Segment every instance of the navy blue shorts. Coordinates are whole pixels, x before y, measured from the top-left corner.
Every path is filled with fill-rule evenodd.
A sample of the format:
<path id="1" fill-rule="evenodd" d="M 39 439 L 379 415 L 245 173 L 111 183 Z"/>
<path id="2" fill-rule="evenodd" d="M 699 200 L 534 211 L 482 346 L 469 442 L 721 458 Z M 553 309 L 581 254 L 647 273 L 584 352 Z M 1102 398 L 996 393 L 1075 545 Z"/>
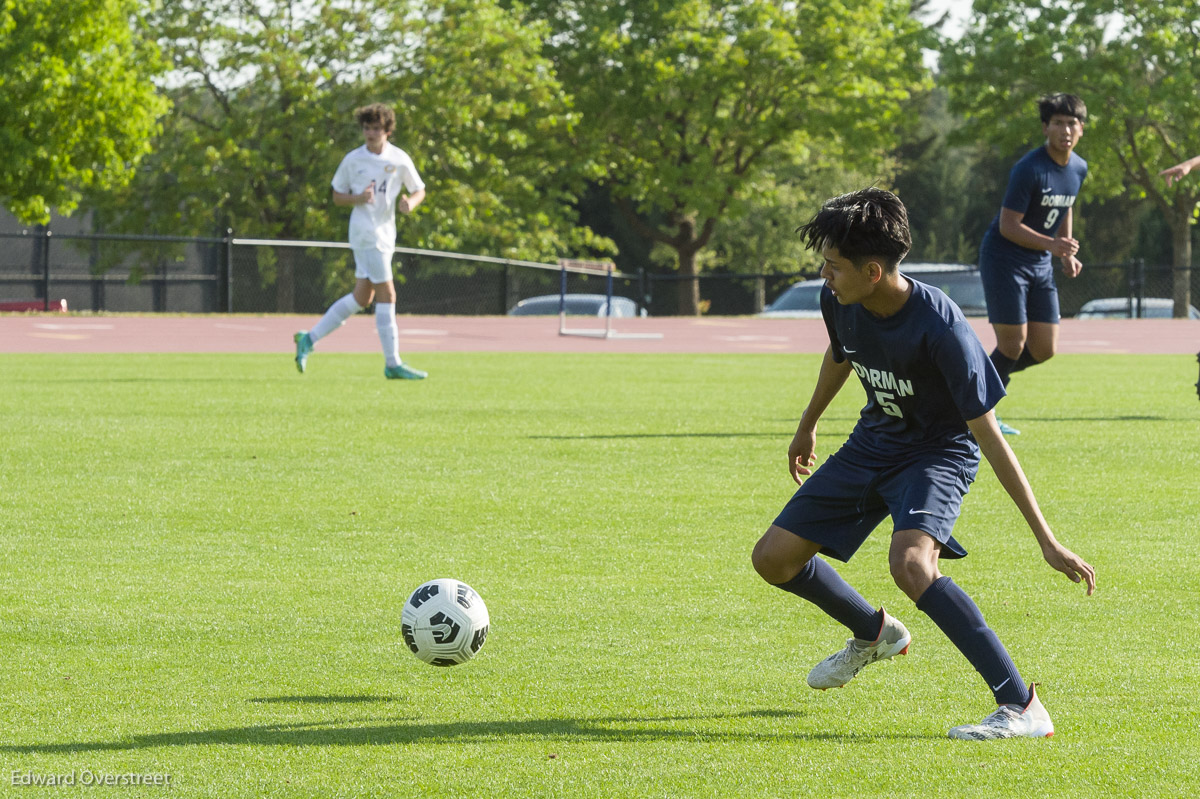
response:
<path id="1" fill-rule="evenodd" d="M 843 449 L 828 458 L 799 488 L 774 521 L 775 525 L 820 545 L 823 553 L 844 562 L 848 561 L 883 519 L 890 515 L 893 520 L 893 531 L 915 529 L 925 532 L 943 544 L 941 558 L 962 558 L 968 553 L 950 534 L 961 510 L 961 504 L 978 469 L 978 460 L 942 453 L 920 456 L 905 464 L 879 468 L 861 465 Z"/>
<path id="2" fill-rule="evenodd" d="M 991 324 L 1021 325 L 1031 322 L 1058 324 L 1060 320 L 1060 312 L 1057 288 L 1053 275 L 1053 267 L 1049 265 L 1029 266 L 1012 266 L 998 263 L 981 253 L 980 272 L 987 304 L 988 319 Z"/>

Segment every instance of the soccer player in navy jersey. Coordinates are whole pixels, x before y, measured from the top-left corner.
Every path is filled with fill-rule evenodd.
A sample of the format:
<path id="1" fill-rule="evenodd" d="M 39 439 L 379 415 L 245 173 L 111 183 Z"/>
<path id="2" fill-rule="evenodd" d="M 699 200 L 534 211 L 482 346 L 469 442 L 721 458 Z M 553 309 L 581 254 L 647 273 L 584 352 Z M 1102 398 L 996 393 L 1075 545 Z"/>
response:
<path id="1" fill-rule="evenodd" d="M 1056 540 L 1014 454 L 998 428 L 992 408 L 1005 394 L 1001 379 L 959 308 L 940 290 L 908 278 L 897 268 L 911 245 L 906 209 L 893 193 L 871 188 L 829 200 L 800 231 L 808 247 L 823 254 L 821 307 L 830 340 L 813 392 L 788 451 L 789 470 L 799 488 L 752 550 L 755 570 L 769 583 L 809 601 L 852 631 L 846 647 L 817 664 L 807 678 L 810 686 L 821 689 L 843 686 L 868 664 L 906 653 L 912 636 L 896 618 L 864 600 L 818 553 L 846 562 L 886 515 L 893 520 L 888 566 L 897 585 L 940 628 L 987 682 L 999 707 L 980 723 L 953 727 L 950 737 L 973 739 L 1050 736 L 1054 731 L 1050 717 L 971 598 L 952 580 L 939 572 L 939 560 L 964 557 L 966 549 L 951 535 L 963 498 L 976 474 L 982 452 L 1029 525 L 1048 564 L 1094 592 L 1095 570 Z M 844 445 L 814 471 L 817 421 L 851 375 L 856 375 L 868 394 L 860 419 Z"/>
<path id="2" fill-rule="evenodd" d="M 990 320 L 998 343 L 990 357 L 1006 388 L 1011 374 L 1047 360 L 1056 353 L 1060 317 L 1057 288 L 1053 277 L 1052 256 L 1060 259 L 1064 275 L 1074 278 L 1083 267 L 1076 256 L 1080 244 L 1072 235 L 1072 209 L 1088 170 L 1086 161 L 1073 152 L 1083 133 L 1087 110 L 1081 98 L 1068 94 L 1055 94 L 1040 98 L 1038 106 L 1046 142 L 1020 159 L 1012 169 L 1000 212 L 983 236 L 979 261 Z M 1020 432 L 1000 422 L 1001 431 L 1012 436 Z"/>

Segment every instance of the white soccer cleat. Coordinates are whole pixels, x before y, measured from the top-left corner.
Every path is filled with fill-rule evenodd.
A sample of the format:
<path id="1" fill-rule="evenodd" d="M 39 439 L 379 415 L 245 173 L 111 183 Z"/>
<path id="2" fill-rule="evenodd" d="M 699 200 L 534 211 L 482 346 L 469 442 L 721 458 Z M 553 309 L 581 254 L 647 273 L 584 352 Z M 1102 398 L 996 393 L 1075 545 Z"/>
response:
<path id="1" fill-rule="evenodd" d="M 826 658 L 815 666 L 808 675 L 807 681 L 810 687 L 822 690 L 843 686 L 856 676 L 859 671 L 868 664 L 889 659 L 899 654 L 906 654 L 911 640 L 909 632 L 898 620 L 883 611 L 884 616 L 879 635 L 873 642 L 854 638 L 849 639 L 844 649 Z"/>
<path id="2" fill-rule="evenodd" d="M 960 725 L 949 730 L 948 734 L 950 738 L 966 740 L 991 740 L 1018 737 L 1046 738 L 1053 735 L 1054 727 L 1048 713 L 1038 698 L 1033 685 L 1030 684 L 1030 700 L 1024 707 L 1013 704 L 1000 705 L 996 710 L 977 724 Z"/>

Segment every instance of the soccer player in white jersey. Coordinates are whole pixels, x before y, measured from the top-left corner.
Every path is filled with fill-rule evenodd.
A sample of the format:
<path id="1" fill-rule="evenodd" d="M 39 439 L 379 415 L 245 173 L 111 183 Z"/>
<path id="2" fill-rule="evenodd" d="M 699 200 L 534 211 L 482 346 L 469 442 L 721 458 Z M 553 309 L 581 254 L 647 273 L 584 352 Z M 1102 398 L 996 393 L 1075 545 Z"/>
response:
<path id="1" fill-rule="evenodd" d="M 299 372 L 305 372 L 308 358 L 317 342 L 339 328 L 351 316 L 375 301 L 375 321 L 385 358 L 385 378 L 423 380 L 428 374 L 401 361 L 398 349 L 398 331 L 395 314 L 396 295 L 391 262 L 396 240 L 395 212 L 410 213 L 425 199 L 425 186 L 408 154 L 388 141 L 395 127 L 395 114 L 389 106 L 376 103 L 355 110 L 355 117 L 362 130 L 365 144 L 344 156 L 332 180 L 333 201 L 338 206 L 352 206 L 349 225 L 349 240 L 356 266 L 355 289 L 335 302 L 311 330 L 297 332 L 294 337 L 296 348 L 295 361 Z"/>

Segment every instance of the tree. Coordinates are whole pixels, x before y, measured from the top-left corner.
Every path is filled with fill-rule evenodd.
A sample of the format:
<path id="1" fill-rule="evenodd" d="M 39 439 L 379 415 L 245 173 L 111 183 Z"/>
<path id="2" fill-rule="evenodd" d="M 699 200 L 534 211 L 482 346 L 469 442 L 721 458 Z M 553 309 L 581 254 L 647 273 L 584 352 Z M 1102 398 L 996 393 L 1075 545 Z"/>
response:
<path id="1" fill-rule="evenodd" d="M 134 19 L 141 5 L 137 0 L 5 0 L 0 3 L 0 153 L 0 201 L 24 222 L 49 222 L 51 208 L 69 215 L 77 206 L 84 190 L 101 190 L 121 186 L 131 178 L 130 168 L 149 151 L 157 119 L 169 106 L 151 82 L 164 66 L 155 47 L 135 33 Z"/>
<path id="2" fill-rule="evenodd" d="M 147 21 L 175 67 L 170 80 L 177 113 L 168 121 L 134 187 L 98 200 L 108 227 L 206 235 L 231 226 L 241 235 L 265 238 L 342 240 L 347 216 L 330 202 L 330 180 L 343 153 L 363 143 L 351 116 L 355 107 L 377 100 L 395 105 L 398 119 L 393 141 L 412 154 L 429 188 L 428 198 L 405 226 L 403 245 L 450 249 L 465 247 L 514 258 L 547 258 L 579 246 L 605 246 L 572 226 L 569 201 L 572 182 L 565 147 L 552 143 L 567 136 L 573 121 L 567 98 L 540 54 L 541 29 L 484 1 L 440 0 L 425 3 L 382 0 L 175 0 Z M 280 249 L 277 260 L 260 263 L 264 285 L 274 284 L 277 310 L 295 309 L 298 249 Z"/>
<path id="3" fill-rule="evenodd" d="M 996 213 L 1011 163 L 1010 154 L 1006 153 L 998 159 L 992 151 L 974 142 L 954 143 L 953 138 L 960 121 L 948 112 L 946 91 L 939 88 L 916 96 L 905 107 L 918 124 L 903 135 L 893 154 L 900 167 L 894 180 L 897 193 L 907 206 L 914 243 L 908 261 L 975 263 L 979 242 L 989 222 Z"/>
<path id="4" fill-rule="evenodd" d="M 417 234 L 434 248 L 480 251 L 507 257 L 550 260 L 559 255 L 612 253 L 612 243 L 575 224 L 574 205 L 596 171 L 588 159 L 580 159 L 573 141 L 581 119 L 568 92 L 541 51 L 548 25 L 525 17 L 520 9 L 507 10 L 494 3 L 475 0 L 444 0 L 422 27 L 420 41 L 405 66 L 381 72 L 374 90 L 379 96 L 396 97 L 406 112 L 406 126 L 425 159 L 422 174 L 437 184 Z"/>
<path id="5" fill-rule="evenodd" d="M 1090 198 L 1102 199 L 1126 192 L 1148 199 L 1160 210 L 1172 231 L 1174 316 L 1186 316 L 1190 295 L 1191 235 L 1200 188 L 1196 181 L 1181 181 L 1169 190 L 1156 174 L 1162 169 L 1200 152 L 1200 58 L 1200 30 L 1193 5 L 1159 0 L 976 0 L 968 29 L 959 41 L 947 43 L 942 54 L 943 77 L 952 94 L 952 107 L 969 116 L 968 133 L 1011 149 L 1038 129 L 1035 99 L 1046 92 L 1065 91 L 1081 95 L 1089 107 L 1089 118 L 1079 150 L 1091 167 L 1083 192 Z"/>
<path id="6" fill-rule="evenodd" d="M 674 251 L 680 275 L 693 278 L 698 270 L 697 253 L 711 242 L 720 220 L 747 215 L 757 182 L 780 168 L 824 168 L 840 158 L 852 161 L 860 172 L 886 173 L 886 153 L 899 124 L 898 103 L 923 80 L 920 52 L 923 28 L 907 16 L 910 3 L 897 0 L 861 0 L 852 4 L 830 0 L 746 0 L 734 3 L 680 0 L 635 4 L 613 0 L 531 0 L 531 14 L 551 21 L 555 33 L 546 42 L 561 79 L 573 89 L 583 120 L 580 137 L 587 136 L 585 154 L 596 159 L 609 190 L 631 223 Z M 695 315 L 699 307 L 698 281 L 683 281 L 678 312 Z"/>

